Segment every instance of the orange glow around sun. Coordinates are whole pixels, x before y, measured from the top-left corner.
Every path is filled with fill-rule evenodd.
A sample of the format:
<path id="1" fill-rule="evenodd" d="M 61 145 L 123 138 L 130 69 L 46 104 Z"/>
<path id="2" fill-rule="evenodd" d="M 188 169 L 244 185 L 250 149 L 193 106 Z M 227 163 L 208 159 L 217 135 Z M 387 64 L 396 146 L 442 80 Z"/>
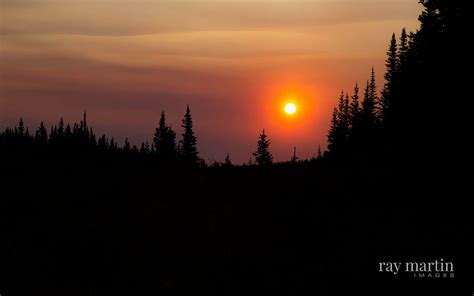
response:
<path id="1" fill-rule="evenodd" d="M 268 77 L 260 82 L 261 88 L 257 90 L 258 96 L 256 102 L 259 116 L 254 120 L 253 125 L 255 135 L 264 128 L 273 144 L 272 148 L 285 156 L 282 157 L 291 157 L 295 145 L 301 155 L 312 155 L 320 142 L 324 145 L 325 135 L 322 135 L 318 132 L 325 129 L 330 115 L 329 106 L 325 100 L 326 94 L 326 89 L 309 76 L 304 78 L 300 71 L 291 71 L 293 77 L 284 77 L 280 75 L 276 75 Z M 287 70 L 283 72 L 291 72 Z"/>
<path id="2" fill-rule="evenodd" d="M 310 132 L 313 121 L 319 117 L 319 111 L 317 97 L 314 89 L 301 83 L 292 83 L 272 82 L 265 91 L 265 98 L 263 101 L 265 107 L 262 111 L 264 115 L 264 125 L 273 131 L 280 137 L 297 141 L 293 138 L 301 136 Z"/>

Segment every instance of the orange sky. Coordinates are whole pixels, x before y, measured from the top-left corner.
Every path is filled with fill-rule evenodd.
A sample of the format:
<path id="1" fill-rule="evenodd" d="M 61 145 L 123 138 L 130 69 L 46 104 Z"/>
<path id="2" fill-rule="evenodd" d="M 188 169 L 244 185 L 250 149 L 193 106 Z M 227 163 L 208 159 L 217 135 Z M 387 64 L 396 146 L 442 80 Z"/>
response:
<path id="1" fill-rule="evenodd" d="M 182 0 L 178 1 L 54 0 L 3 0 L 0 4 L 0 128 L 15 124 L 21 115 L 28 125 L 34 127 L 43 119 L 50 125 L 63 115 L 66 121 L 78 121 L 86 108 L 91 122 L 99 134 L 104 132 L 122 141 L 126 135 L 135 143 L 150 139 L 163 108 L 171 125 L 180 133 L 180 123 L 186 104 L 190 104 L 195 124 L 201 155 L 206 161 L 223 160 L 227 151 L 236 162 L 247 161 L 255 149 L 258 133 L 265 127 L 272 142 L 272 151 L 278 160 L 289 159 L 295 145 L 301 158 L 310 157 L 316 152 L 318 144 L 325 145 L 331 111 L 342 88 L 351 90 L 355 81 L 364 83 L 373 64 L 380 78 L 383 74 L 385 54 L 391 34 L 404 28 L 415 30 L 418 26 L 417 17 L 421 9 L 416 0 L 300 1 L 218 1 Z M 284 116 L 282 104 L 290 97 L 299 104 L 298 113 L 292 117 Z"/>

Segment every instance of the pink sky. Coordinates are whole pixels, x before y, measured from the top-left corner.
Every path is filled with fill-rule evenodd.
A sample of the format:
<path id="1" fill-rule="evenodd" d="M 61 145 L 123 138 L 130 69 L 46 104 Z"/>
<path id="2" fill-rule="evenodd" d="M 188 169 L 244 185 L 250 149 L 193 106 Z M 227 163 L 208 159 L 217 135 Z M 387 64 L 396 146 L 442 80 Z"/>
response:
<path id="1" fill-rule="evenodd" d="M 295 145 L 300 158 L 312 157 L 320 143 L 325 148 L 330 113 L 342 88 L 351 91 L 355 82 L 365 83 L 373 64 L 380 79 L 384 71 L 385 54 L 392 32 L 399 33 L 403 27 L 413 31 L 418 27 L 417 17 L 421 9 L 416 0 L 292 1 L 140 1 L 5 0 L 0 3 L 0 128 L 14 125 L 21 115 L 28 126 L 35 129 L 41 119 L 49 125 L 58 121 L 62 115 L 68 122 L 78 121 L 84 109 L 88 112 L 90 122 L 98 133 L 106 133 L 122 142 L 127 135 L 134 145 L 151 138 L 162 108 L 167 113 L 168 121 L 179 134 L 186 103 L 191 107 L 201 155 L 207 162 L 222 161 L 228 152 L 235 162 L 247 162 L 255 148 L 259 132 L 265 127 L 272 142 L 271 149 L 277 161 L 289 159 Z M 291 119 L 283 114 L 282 104 L 290 98 L 298 102 L 299 112 Z"/>

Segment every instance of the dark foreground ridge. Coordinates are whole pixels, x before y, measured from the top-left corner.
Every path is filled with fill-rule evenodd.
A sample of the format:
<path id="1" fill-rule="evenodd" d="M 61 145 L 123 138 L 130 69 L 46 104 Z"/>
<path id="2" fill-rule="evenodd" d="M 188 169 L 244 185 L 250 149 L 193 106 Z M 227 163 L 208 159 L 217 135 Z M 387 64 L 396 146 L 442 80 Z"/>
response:
<path id="1" fill-rule="evenodd" d="M 3 227 L 2 268 L 7 276 L 1 278 L 3 292 L 13 295 L 118 295 L 154 293 L 161 295 L 188 295 L 192 294 L 221 295 L 267 294 L 280 295 L 343 295 L 350 292 L 383 295 L 411 295 L 409 291 L 433 292 L 467 289 L 473 274 L 471 267 L 474 229 L 468 195 L 452 187 L 453 183 L 446 181 L 434 187 L 412 186 L 429 180 L 410 177 L 396 179 L 386 168 L 371 167 L 361 168 L 338 167 L 323 160 L 318 163 L 285 165 L 268 167 L 205 168 L 185 172 L 173 170 L 131 169 L 119 163 L 105 165 L 83 162 L 68 166 L 62 164 L 38 163 L 22 170 L 2 172 L 2 223 Z M 437 259 L 454 263 L 455 278 L 419 279 L 406 274 L 379 273 L 379 262 L 431 262 Z M 380 283 L 391 289 L 380 294 Z"/>

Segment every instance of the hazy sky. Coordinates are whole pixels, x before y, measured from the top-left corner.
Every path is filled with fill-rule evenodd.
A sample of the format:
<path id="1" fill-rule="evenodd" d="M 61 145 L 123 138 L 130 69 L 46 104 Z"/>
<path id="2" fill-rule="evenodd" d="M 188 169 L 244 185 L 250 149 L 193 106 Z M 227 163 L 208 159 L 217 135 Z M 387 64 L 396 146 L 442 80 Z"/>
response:
<path id="1" fill-rule="evenodd" d="M 313 156 L 319 143 L 325 147 L 331 111 L 341 90 L 352 90 L 355 82 L 365 83 L 373 64 L 380 78 L 383 74 L 385 54 L 392 32 L 399 33 L 403 27 L 414 31 L 418 26 L 417 17 L 421 9 L 416 0 L 274 1 L 217 1 L 183 0 L 179 1 L 61 0 L 0 0 L 0 128 L 15 125 L 21 115 L 28 126 L 36 128 L 41 119 L 49 125 L 58 121 L 62 115 L 67 122 L 79 121 L 84 108 L 97 133 L 106 133 L 122 142 L 127 135 L 134 144 L 151 139 L 162 108 L 166 112 L 168 121 L 177 132 L 181 133 L 181 120 L 187 103 L 191 108 L 201 154 L 207 161 L 223 160 L 228 151 L 235 162 L 247 161 L 255 149 L 259 132 L 265 127 L 272 142 L 272 151 L 278 160 L 289 159 L 295 145 L 301 158 Z M 300 111 L 293 117 L 284 116 L 281 105 L 290 98 L 297 102 Z"/>

